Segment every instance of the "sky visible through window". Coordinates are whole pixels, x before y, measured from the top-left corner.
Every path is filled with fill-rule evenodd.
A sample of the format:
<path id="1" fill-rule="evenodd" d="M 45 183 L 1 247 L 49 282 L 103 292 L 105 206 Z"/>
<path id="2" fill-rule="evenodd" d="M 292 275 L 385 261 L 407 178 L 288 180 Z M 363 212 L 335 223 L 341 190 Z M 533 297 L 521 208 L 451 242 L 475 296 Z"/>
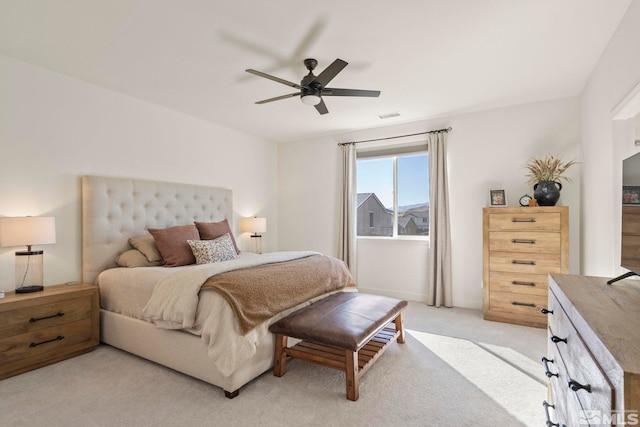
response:
<path id="1" fill-rule="evenodd" d="M 398 157 L 398 205 L 402 207 L 428 203 L 429 197 L 428 172 L 428 158 L 425 154 Z M 379 159 L 364 159 L 358 161 L 357 170 L 357 181 L 358 193 L 375 193 L 386 208 L 393 209 L 393 158 L 381 158 Z"/>

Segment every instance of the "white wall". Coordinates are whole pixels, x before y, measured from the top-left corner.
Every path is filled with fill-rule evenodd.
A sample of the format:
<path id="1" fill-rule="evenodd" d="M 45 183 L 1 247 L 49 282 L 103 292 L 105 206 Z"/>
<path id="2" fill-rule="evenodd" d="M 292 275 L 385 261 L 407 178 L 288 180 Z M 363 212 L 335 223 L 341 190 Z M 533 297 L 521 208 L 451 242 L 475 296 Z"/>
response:
<path id="1" fill-rule="evenodd" d="M 452 243 L 454 306 L 481 308 L 482 252 L 482 208 L 488 205 L 488 189 L 505 189 L 509 206 L 518 206 L 518 198 L 525 193 L 532 194 L 532 188 L 526 184 L 524 165 L 532 156 L 540 156 L 549 152 L 566 160 L 579 159 L 579 102 L 576 97 L 556 100 L 365 130 L 279 145 L 279 248 L 283 250 L 312 249 L 333 255 L 337 254 L 337 240 L 340 173 L 340 153 L 337 142 L 385 137 L 442 128 L 450 126 L 454 129 L 449 133 L 448 156 Z M 415 262 L 398 262 L 396 258 L 404 259 L 426 250 L 412 241 L 395 242 L 391 248 L 367 240 L 358 256 L 358 281 L 360 289 L 418 300 L 425 300 L 426 286 L 423 279 L 426 267 Z M 575 180 L 563 189 L 559 204 L 570 206 L 571 248 L 571 271 L 578 273 L 580 188 L 580 164 L 569 170 L 569 176 Z"/>
<path id="2" fill-rule="evenodd" d="M 98 87 L 0 55 L 0 216 L 49 215 L 56 217 L 57 243 L 39 247 L 45 251 L 44 285 L 81 280 L 81 229 L 80 176 L 90 174 L 151 179 L 225 187 L 234 190 L 235 225 L 241 216 L 262 215 L 269 219 L 269 232 L 264 235 L 264 250 L 275 250 L 277 246 L 277 173 L 277 148 L 273 143 L 188 116 L 178 112 Z M 9 290 L 14 288 L 14 251 L 25 248 L 0 248 L 0 289 Z M 241 249 L 249 249 L 249 237 L 241 236 Z"/>
<path id="3" fill-rule="evenodd" d="M 581 98 L 583 173 L 582 245 L 581 274 L 612 277 L 624 272 L 619 266 L 620 262 L 621 170 L 622 159 L 638 151 L 630 138 L 618 137 L 621 133 L 620 124 L 613 125 L 612 114 L 615 108 L 640 81 L 640 2 L 633 1 L 594 70 Z"/>

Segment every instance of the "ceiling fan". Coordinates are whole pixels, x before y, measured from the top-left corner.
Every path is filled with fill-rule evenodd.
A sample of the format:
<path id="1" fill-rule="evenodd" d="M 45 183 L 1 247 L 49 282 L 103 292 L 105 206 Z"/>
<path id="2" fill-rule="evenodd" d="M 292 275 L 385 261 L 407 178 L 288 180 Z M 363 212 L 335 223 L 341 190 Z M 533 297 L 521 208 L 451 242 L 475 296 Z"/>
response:
<path id="1" fill-rule="evenodd" d="M 300 96 L 303 103 L 307 105 L 313 105 L 320 114 L 327 114 L 328 110 L 321 96 L 345 96 L 378 97 L 381 91 L 351 89 L 331 88 L 325 86 L 349 64 L 341 59 L 337 59 L 332 63 L 317 76 L 312 73 L 318 63 L 315 59 L 309 58 L 304 60 L 304 65 L 310 71 L 299 84 L 292 82 L 258 71 L 251 69 L 245 70 L 246 72 L 275 81 L 288 86 L 298 89 L 300 91 L 256 102 L 257 105 L 293 97 Z"/>

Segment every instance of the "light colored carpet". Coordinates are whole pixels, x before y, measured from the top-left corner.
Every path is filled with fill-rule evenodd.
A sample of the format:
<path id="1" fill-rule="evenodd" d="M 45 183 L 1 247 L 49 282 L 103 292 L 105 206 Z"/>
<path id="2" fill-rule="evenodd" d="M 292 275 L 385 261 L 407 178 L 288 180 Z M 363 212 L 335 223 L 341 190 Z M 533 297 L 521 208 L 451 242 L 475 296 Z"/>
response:
<path id="1" fill-rule="evenodd" d="M 484 321 L 478 310 L 434 308 L 411 302 L 405 313 L 407 333 L 405 344 L 393 344 L 361 380 L 359 401 L 346 401 L 343 372 L 295 360 L 288 363 L 286 376 L 278 378 L 267 372 L 241 389 L 240 395 L 232 400 L 226 399 L 221 389 L 105 345 L 100 346 L 90 353 L 8 379 L 0 381 L 0 425 L 7 426 L 278 426 L 284 425 L 323 426 L 334 424 L 360 426 L 544 426 L 542 403 L 546 396 L 545 379 L 540 361 L 545 352 L 545 330 Z"/>

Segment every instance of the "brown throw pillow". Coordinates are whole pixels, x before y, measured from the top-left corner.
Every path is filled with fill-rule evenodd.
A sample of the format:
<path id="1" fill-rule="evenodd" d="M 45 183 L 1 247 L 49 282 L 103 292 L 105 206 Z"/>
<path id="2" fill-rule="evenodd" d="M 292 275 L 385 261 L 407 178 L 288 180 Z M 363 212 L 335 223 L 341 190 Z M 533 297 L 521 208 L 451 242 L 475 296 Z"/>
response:
<path id="1" fill-rule="evenodd" d="M 153 263 L 162 261 L 162 256 L 158 249 L 154 239 L 150 234 L 146 236 L 142 236 L 131 238 L 129 239 L 129 243 L 146 257 L 148 261 Z"/>
<path id="2" fill-rule="evenodd" d="M 195 222 L 201 240 L 213 240 L 218 238 L 228 233 L 230 235 L 232 242 L 237 254 L 240 254 L 240 251 L 237 245 L 227 219 L 222 220 L 224 221 L 210 223 L 202 222 Z"/>
<path id="3" fill-rule="evenodd" d="M 143 253 L 136 249 L 131 249 L 122 253 L 116 257 L 115 261 L 118 266 L 130 268 L 135 267 L 146 267 L 157 266 L 161 265 L 161 261 L 150 262 Z"/>
<path id="4" fill-rule="evenodd" d="M 165 263 L 165 267 L 173 267 L 185 265 L 194 264 L 196 261 L 187 240 L 199 240 L 199 236 L 198 231 L 195 225 L 185 225 L 181 226 L 175 226 L 162 229 L 157 229 L 149 228 L 148 230 L 152 235 Z"/>

